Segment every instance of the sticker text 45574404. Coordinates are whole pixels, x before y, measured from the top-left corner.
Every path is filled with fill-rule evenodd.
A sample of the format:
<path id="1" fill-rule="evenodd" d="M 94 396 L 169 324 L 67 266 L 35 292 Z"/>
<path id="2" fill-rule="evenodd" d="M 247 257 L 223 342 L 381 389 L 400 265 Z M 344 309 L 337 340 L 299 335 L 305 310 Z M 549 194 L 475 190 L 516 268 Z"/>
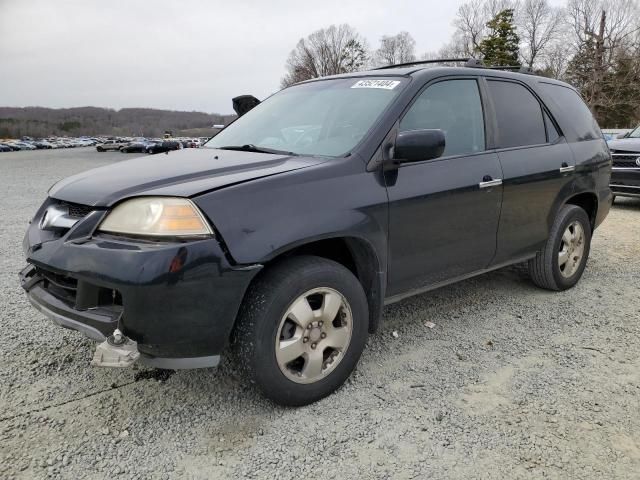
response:
<path id="1" fill-rule="evenodd" d="M 370 80 L 360 80 L 350 87 L 353 88 L 372 88 L 392 90 L 401 82 L 397 80 L 376 80 L 372 79 Z"/>

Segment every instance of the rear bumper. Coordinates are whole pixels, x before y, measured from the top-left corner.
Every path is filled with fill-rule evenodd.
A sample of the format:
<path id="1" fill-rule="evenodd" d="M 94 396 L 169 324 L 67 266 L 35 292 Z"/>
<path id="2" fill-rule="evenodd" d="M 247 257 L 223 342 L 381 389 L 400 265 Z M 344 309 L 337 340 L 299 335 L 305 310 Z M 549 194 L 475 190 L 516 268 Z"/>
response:
<path id="1" fill-rule="evenodd" d="M 216 239 L 211 238 L 188 242 L 149 242 L 85 235 L 90 230 L 85 222 L 98 223 L 103 213 L 95 211 L 58 238 L 52 238 L 49 232 L 40 230 L 35 220 L 27 232 L 24 247 L 29 265 L 20 275 L 22 285 L 32 305 L 59 326 L 79 331 L 96 341 L 102 341 L 118 327 L 124 334 L 137 342 L 142 362 L 163 368 L 191 368 L 216 365 L 231 333 L 239 307 L 250 282 L 262 266 L 258 265 L 238 267 L 230 264 Z"/>

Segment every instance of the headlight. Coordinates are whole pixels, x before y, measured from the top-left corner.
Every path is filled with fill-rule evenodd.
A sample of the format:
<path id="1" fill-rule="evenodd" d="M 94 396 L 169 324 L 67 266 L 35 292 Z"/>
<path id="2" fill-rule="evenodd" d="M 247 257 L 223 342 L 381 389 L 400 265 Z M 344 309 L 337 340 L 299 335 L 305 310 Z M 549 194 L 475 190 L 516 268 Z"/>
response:
<path id="1" fill-rule="evenodd" d="M 101 223 L 98 230 L 103 232 L 147 236 L 169 236 L 173 237 L 180 236 L 211 235 L 213 232 L 196 206 L 189 199 L 168 197 L 141 197 L 125 201 L 114 208 Z"/>

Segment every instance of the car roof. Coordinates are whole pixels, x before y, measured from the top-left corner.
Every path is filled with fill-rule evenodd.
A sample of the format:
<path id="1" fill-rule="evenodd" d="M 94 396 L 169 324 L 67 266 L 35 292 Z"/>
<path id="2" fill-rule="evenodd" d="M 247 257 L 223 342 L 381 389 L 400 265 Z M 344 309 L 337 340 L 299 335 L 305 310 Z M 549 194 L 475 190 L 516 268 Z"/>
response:
<path id="1" fill-rule="evenodd" d="M 542 76 L 531 73 L 523 73 L 492 68 L 480 67 L 425 65 L 416 64 L 416 65 L 393 67 L 386 67 L 382 69 L 374 69 L 363 71 L 347 73 L 311 79 L 300 83 L 308 83 L 330 79 L 372 77 L 403 77 L 420 79 L 425 81 L 429 79 L 444 76 L 487 76 L 501 78 L 518 80 L 528 84 L 535 83 L 550 83 L 560 85 L 574 89 L 571 85 L 552 78 Z"/>

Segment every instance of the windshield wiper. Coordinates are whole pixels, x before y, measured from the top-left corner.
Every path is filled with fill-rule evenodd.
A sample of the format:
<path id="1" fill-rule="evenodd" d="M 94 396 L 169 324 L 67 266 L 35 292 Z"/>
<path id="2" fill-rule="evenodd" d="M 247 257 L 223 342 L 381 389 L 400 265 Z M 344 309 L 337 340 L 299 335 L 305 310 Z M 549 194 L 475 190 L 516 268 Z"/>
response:
<path id="1" fill-rule="evenodd" d="M 245 151 L 250 152 L 261 153 L 276 154 L 293 156 L 297 156 L 299 155 L 293 152 L 274 149 L 264 147 L 260 147 L 252 144 L 246 144 L 244 145 L 234 145 L 218 147 L 217 148 L 225 150 Z"/>

